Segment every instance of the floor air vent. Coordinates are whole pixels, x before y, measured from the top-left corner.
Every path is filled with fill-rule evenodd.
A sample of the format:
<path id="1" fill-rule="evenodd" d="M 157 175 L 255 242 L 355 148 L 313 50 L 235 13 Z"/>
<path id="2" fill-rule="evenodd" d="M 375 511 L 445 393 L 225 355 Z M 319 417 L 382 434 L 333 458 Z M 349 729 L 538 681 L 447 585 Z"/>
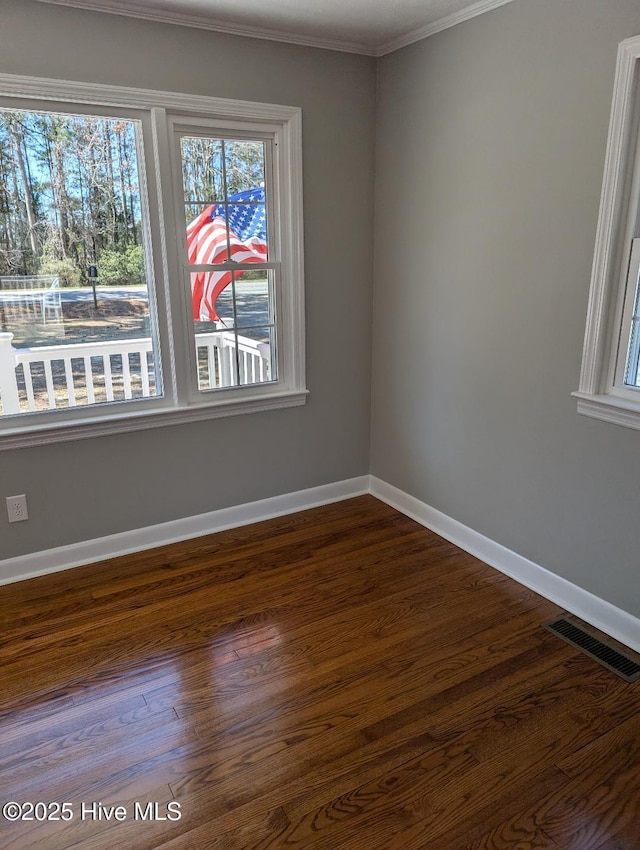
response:
<path id="1" fill-rule="evenodd" d="M 571 645 L 581 650 L 627 682 L 633 682 L 640 679 L 640 664 L 628 656 L 597 638 L 583 627 L 578 625 L 565 617 L 558 617 L 544 625 L 544 627 L 564 640 Z"/>

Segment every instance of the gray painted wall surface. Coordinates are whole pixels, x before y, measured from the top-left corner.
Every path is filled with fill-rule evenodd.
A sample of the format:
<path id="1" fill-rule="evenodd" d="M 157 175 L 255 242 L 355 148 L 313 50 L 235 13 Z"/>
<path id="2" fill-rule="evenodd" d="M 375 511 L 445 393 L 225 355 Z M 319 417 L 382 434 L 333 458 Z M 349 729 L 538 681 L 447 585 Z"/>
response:
<path id="1" fill-rule="evenodd" d="M 371 311 L 375 63 L 369 58 L 230 36 L 37 3 L 32 0 L 0 0 L 0 72 L 142 87 L 302 106 L 303 110 L 308 404 L 303 407 L 11 452 L 0 453 L 0 496 L 28 493 L 30 522 L 8 525 L 4 508 L 0 509 L 0 558 L 16 556 L 368 473 L 369 468 Z"/>
<path id="2" fill-rule="evenodd" d="M 372 428 L 372 472 L 467 525 L 639 617 L 640 613 L 640 433 L 577 415 L 571 392 L 577 388 L 618 42 L 640 32 L 640 4 L 635 0 L 516 0 L 510 4 L 384 58 L 379 64 Z"/>

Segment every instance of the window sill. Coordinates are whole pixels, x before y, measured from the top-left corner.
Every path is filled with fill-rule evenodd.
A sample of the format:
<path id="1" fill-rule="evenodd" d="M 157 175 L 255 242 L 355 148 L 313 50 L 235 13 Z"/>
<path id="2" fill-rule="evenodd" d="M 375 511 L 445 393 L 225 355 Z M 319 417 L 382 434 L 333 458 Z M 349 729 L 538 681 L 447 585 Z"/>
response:
<path id="1" fill-rule="evenodd" d="M 577 399 L 577 413 L 636 430 L 640 430 L 640 402 L 636 402 L 610 395 L 599 394 L 590 394 L 583 392 L 575 392 L 571 395 Z"/>
<path id="2" fill-rule="evenodd" d="M 211 404 L 175 409 L 132 414 L 130 410 L 125 413 L 87 420 L 67 419 L 61 423 L 33 426 L 26 430 L 24 420 L 16 419 L 16 427 L 0 432 L 0 451 L 35 446 L 47 445 L 87 438 L 145 430 L 243 414 L 305 405 L 308 390 L 297 390 L 261 395 L 254 395 L 250 398 L 222 404 Z"/>

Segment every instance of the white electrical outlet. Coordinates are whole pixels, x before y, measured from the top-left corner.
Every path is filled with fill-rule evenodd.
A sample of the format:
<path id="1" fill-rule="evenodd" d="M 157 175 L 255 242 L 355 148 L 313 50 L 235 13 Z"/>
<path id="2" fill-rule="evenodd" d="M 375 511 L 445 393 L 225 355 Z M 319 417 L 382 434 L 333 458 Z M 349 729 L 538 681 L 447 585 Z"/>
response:
<path id="1" fill-rule="evenodd" d="M 8 519 L 10 523 L 28 520 L 27 500 L 26 495 L 21 495 L 11 496 L 6 498 Z"/>

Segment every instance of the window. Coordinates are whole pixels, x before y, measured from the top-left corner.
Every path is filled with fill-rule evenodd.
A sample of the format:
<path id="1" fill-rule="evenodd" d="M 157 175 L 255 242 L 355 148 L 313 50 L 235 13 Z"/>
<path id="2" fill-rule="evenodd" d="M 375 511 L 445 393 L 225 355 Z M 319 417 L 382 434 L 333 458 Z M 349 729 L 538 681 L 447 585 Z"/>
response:
<path id="1" fill-rule="evenodd" d="M 579 391 L 574 394 L 578 401 L 578 413 L 640 430 L 640 36 L 622 42 L 619 48 L 614 94 L 593 268 Z"/>
<path id="2" fill-rule="evenodd" d="M 181 166 L 177 189 L 179 205 L 176 215 L 182 243 L 182 263 L 184 287 L 191 294 L 194 324 L 195 347 L 200 359 L 192 374 L 198 374 L 198 392 L 205 392 L 220 385 L 228 387 L 277 381 L 275 305 L 276 282 L 280 277 L 280 263 L 275 259 L 276 225 L 269 189 L 273 184 L 273 142 L 263 137 L 228 138 L 218 135 L 219 129 L 171 121 Z"/>
<path id="3" fill-rule="evenodd" d="M 0 449 L 305 403 L 300 111 L 294 108 L 127 89 L 0 76 Z"/>

